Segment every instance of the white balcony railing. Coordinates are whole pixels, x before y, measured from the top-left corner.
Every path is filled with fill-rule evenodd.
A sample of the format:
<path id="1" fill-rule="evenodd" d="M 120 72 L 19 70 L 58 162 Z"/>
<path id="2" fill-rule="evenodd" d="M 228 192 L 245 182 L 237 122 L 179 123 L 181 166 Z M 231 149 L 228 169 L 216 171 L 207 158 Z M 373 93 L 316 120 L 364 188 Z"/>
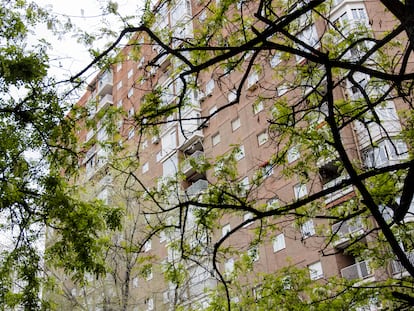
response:
<path id="1" fill-rule="evenodd" d="M 342 269 L 341 270 L 341 276 L 346 279 L 348 280 L 363 279 L 368 277 L 372 274 L 369 266 L 369 262 L 367 261 L 361 261 L 349 266 Z"/>
<path id="2" fill-rule="evenodd" d="M 204 156 L 204 152 L 199 150 L 197 150 L 190 156 L 184 160 L 182 167 L 182 173 L 186 175 L 187 176 L 191 175 L 194 171 L 194 170 L 191 164 L 192 159 L 195 159 L 193 160 L 197 161 Z"/>
<path id="3" fill-rule="evenodd" d="M 405 272 L 406 270 L 399 261 L 395 260 L 394 259 L 391 263 L 392 271 L 393 274 L 396 274 Z M 414 265 L 414 252 L 409 252 L 411 253 L 406 253 L 406 255 L 408 258 L 411 264 Z"/>
<path id="4" fill-rule="evenodd" d="M 338 236 L 340 240 L 338 240 L 333 243 L 335 247 L 339 247 L 341 245 L 348 242 L 351 238 L 363 234 L 364 230 L 363 226 L 360 219 L 358 218 L 337 223 L 332 226 L 332 232 Z"/>
<path id="5" fill-rule="evenodd" d="M 187 195 L 191 196 L 199 194 L 208 188 L 208 184 L 207 180 L 201 179 L 200 179 L 195 182 L 189 187 L 186 190 Z"/>
<path id="6" fill-rule="evenodd" d="M 107 107 L 108 105 L 112 105 L 113 103 L 113 96 L 111 94 L 107 94 L 101 98 L 98 104 L 97 108 L 97 112 L 98 112 L 102 109 Z"/>
<path id="7" fill-rule="evenodd" d="M 352 185 L 350 185 L 343 188 L 326 195 L 325 198 L 325 203 L 330 203 L 340 198 L 353 191 L 353 189 Z M 343 180 L 347 178 L 347 176 L 341 176 L 324 184 L 323 187 L 324 190 L 339 184 Z"/>
<path id="8" fill-rule="evenodd" d="M 108 72 L 104 72 L 100 77 L 97 84 L 97 90 L 96 95 L 99 96 L 105 96 L 106 94 L 110 94 L 112 93 L 113 81 L 113 77 L 111 72 L 107 71 Z"/>

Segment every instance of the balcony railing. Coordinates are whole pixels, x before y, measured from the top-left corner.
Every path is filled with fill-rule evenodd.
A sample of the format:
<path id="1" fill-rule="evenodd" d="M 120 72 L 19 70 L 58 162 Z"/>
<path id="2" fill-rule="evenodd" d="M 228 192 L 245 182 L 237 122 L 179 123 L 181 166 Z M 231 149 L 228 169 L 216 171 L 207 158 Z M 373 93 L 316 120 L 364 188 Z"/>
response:
<path id="1" fill-rule="evenodd" d="M 399 261 L 395 260 L 394 259 L 391 263 L 392 271 L 393 274 L 396 274 L 405 272 L 406 270 Z M 414 252 L 409 252 L 411 253 L 406 253 L 406 255 L 408 258 L 411 264 L 414 265 Z"/>
<path id="2" fill-rule="evenodd" d="M 182 173 L 188 176 L 194 173 L 194 169 L 192 165 L 191 164 L 192 159 L 195 159 L 193 160 L 197 161 L 204 156 L 204 152 L 199 150 L 197 150 L 190 156 L 184 160 L 182 167 Z"/>
<path id="3" fill-rule="evenodd" d="M 363 279 L 368 277 L 372 274 L 369 267 L 369 262 L 367 261 L 361 261 L 349 266 L 342 269 L 341 268 L 341 273 L 342 277 L 348 280 Z"/>
<path id="4" fill-rule="evenodd" d="M 203 280 L 195 284 L 191 284 L 189 290 L 190 298 L 194 298 L 197 296 L 204 294 L 207 291 L 205 290 L 210 290 L 216 287 L 217 285 L 217 281 L 213 278 L 209 278 L 205 280 Z"/>
<path id="5" fill-rule="evenodd" d="M 338 240 L 333 243 L 335 247 L 338 247 L 345 244 L 353 237 L 363 234 L 364 230 L 363 226 L 360 219 L 351 219 L 353 220 L 349 220 L 337 223 L 332 226 L 332 232 L 338 236 L 340 240 Z"/>
<path id="6" fill-rule="evenodd" d="M 200 179 L 195 182 L 189 187 L 186 190 L 187 195 L 190 196 L 196 195 L 201 193 L 202 192 L 207 189 L 208 185 L 208 184 L 207 180 L 201 179 Z"/>
<path id="7" fill-rule="evenodd" d="M 111 94 L 107 94 L 101 98 L 99 102 L 97 107 L 97 111 L 95 112 L 99 112 L 102 109 L 107 107 L 108 105 L 112 105 L 113 103 L 113 96 Z"/>
<path id="8" fill-rule="evenodd" d="M 107 94 L 112 94 L 113 80 L 112 73 L 107 71 L 108 72 L 103 73 L 100 77 L 97 84 L 97 90 L 96 95 L 99 96 L 104 96 Z"/>
<path id="9" fill-rule="evenodd" d="M 330 203 L 340 198 L 353 191 L 353 189 L 352 185 L 350 185 L 343 188 L 326 195 L 325 198 L 325 203 Z M 341 176 L 337 178 L 328 182 L 323 185 L 323 189 L 327 189 L 336 185 L 337 185 L 342 182 L 343 179 L 347 178 L 347 176 Z"/>

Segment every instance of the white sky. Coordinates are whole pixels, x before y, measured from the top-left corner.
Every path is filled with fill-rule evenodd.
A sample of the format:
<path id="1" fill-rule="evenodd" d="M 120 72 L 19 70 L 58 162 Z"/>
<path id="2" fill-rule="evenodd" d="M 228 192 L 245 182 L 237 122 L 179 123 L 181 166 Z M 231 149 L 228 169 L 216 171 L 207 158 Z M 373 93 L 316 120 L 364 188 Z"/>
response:
<path id="1" fill-rule="evenodd" d="M 53 51 L 49 54 L 53 60 L 52 65 L 51 73 L 57 76 L 59 79 L 66 78 L 75 74 L 87 65 L 91 59 L 87 51 L 86 47 L 76 42 L 76 39 L 70 34 L 59 39 L 51 37 L 46 28 L 40 30 L 35 35 L 45 37 L 53 46 Z M 36 2 L 43 7 L 47 6 L 53 13 L 65 20 L 69 17 L 72 23 L 81 28 L 93 31 L 98 29 L 104 24 L 99 5 L 107 1 L 91 0 L 37 0 Z M 140 14 L 142 0 L 118 0 L 119 11 L 123 16 L 129 14 Z M 110 25 L 112 29 L 117 31 L 121 28 L 121 24 L 116 22 L 114 18 L 111 19 L 105 18 L 105 21 Z M 109 41 L 108 39 L 103 39 L 96 43 L 98 47 Z"/>

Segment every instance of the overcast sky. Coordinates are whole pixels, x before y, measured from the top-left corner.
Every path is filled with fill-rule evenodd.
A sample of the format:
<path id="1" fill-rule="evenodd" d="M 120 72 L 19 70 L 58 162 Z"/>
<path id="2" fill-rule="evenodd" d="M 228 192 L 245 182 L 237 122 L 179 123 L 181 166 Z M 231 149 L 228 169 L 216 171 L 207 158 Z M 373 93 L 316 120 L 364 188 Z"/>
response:
<path id="1" fill-rule="evenodd" d="M 55 75 L 59 78 L 72 76 L 89 63 L 91 59 L 85 47 L 77 43 L 75 38 L 69 34 L 63 37 L 59 40 L 50 36 L 46 28 L 39 30 L 38 35 L 46 38 L 53 46 L 53 50 L 50 54 L 53 60 L 52 64 L 51 73 Z M 72 23 L 83 29 L 95 30 L 102 26 L 102 16 L 100 10 L 100 1 L 96 0 L 36 0 L 39 5 L 48 7 L 49 11 L 59 16 L 64 20 L 70 18 Z M 119 12 L 124 15 L 138 13 L 141 9 L 140 0 L 118 0 Z M 111 27 L 115 30 L 120 29 L 120 24 L 116 24 L 114 20 L 110 20 Z M 105 41 L 96 43 L 102 45 Z"/>

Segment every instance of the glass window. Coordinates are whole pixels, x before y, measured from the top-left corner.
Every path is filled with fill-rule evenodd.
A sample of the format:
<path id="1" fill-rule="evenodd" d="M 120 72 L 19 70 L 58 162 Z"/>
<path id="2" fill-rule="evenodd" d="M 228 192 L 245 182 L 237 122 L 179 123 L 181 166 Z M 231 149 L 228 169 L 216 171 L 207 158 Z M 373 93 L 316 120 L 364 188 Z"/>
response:
<path id="1" fill-rule="evenodd" d="M 258 145 L 260 146 L 266 143 L 268 140 L 269 139 L 267 131 L 263 132 L 257 135 L 257 137 Z"/>
<path id="2" fill-rule="evenodd" d="M 254 104 L 253 107 L 253 113 L 256 114 L 264 110 L 264 105 L 262 101 L 259 102 Z"/>
<path id="3" fill-rule="evenodd" d="M 148 173 L 149 168 L 149 164 L 147 161 L 144 165 L 143 163 L 142 169 L 142 173 L 145 174 L 147 171 Z"/>
<path id="4" fill-rule="evenodd" d="M 236 148 L 238 149 L 236 153 L 235 152 L 235 157 L 236 161 L 238 161 L 244 158 L 245 156 L 245 150 L 244 145 L 242 145 Z"/>
<path id="5" fill-rule="evenodd" d="M 314 235 L 315 234 L 315 230 L 313 220 L 309 220 L 302 224 L 302 225 L 300 229 L 301 230 L 301 234 L 304 239 Z"/>
<path id="6" fill-rule="evenodd" d="M 234 270 L 234 260 L 235 259 L 231 258 L 227 260 L 224 265 L 225 272 L 228 274 L 232 273 Z"/>
<path id="7" fill-rule="evenodd" d="M 234 131 L 238 129 L 239 127 L 240 129 L 241 123 L 239 116 L 238 118 L 234 119 L 231 123 L 232 131 Z"/>
<path id="8" fill-rule="evenodd" d="M 307 195 L 307 189 L 306 184 L 298 184 L 294 186 L 294 194 L 296 199 L 299 199 Z"/>
<path id="9" fill-rule="evenodd" d="M 224 236 L 231 231 L 231 225 L 229 224 L 227 224 L 223 226 L 222 229 L 222 236 Z"/>
<path id="10" fill-rule="evenodd" d="M 299 148 L 296 146 L 292 147 L 287 150 L 287 157 L 288 163 L 291 163 L 295 161 L 300 158 Z"/>
<path id="11" fill-rule="evenodd" d="M 254 263 L 255 262 L 259 260 L 259 250 L 258 246 L 255 246 L 251 247 L 248 251 L 248 255 L 251 259 Z"/>
<path id="12" fill-rule="evenodd" d="M 316 280 L 322 278 L 323 278 L 323 274 L 322 265 L 320 261 L 317 262 L 312 264 L 308 266 L 309 271 L 310 275 L 310 279 L 312 280 Z"/>
<path id="13" fill-rule="evenodd" d="M 219 144 L 221 140 L 220 135 L 220 133 L 216 133 L 216 134 L 212 136 L 212 145 L 214 146 L 218 144 L 218 142 Z"/>
<path id="14" fill-rule="evenodd" d="M 284 235 L 284 234 L 282 233 L 278 235 L 273 239 L 273 251 L 276 252 L 280 251 L 281 250 L 286 248 L 285 240 Z"/>

